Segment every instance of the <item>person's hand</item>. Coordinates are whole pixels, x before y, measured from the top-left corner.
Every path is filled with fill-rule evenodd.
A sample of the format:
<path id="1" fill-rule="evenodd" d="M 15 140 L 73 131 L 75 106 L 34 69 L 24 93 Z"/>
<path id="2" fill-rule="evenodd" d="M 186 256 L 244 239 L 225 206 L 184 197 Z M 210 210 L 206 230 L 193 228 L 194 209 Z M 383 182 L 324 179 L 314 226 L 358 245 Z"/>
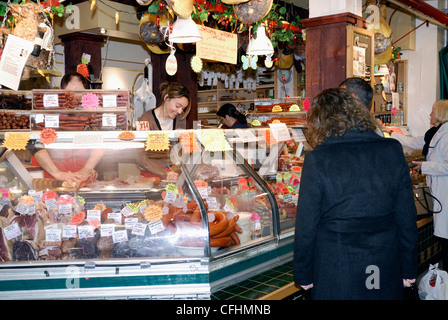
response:
<path id="1" fill-rule="evenodd" d="M 423 163 L 423 161 L 412 161 L 412 163 L 416 165 L 413 169 L 417 171 L 420 171 Z"/>
<path id="2" fill-rule="evenodd" d="M 58 181 L 66 182 L 68 185 L 73 186 L 82 181 L 83 177 L 84 177 L 82 174 L 76 173 L 59 171 L 59 172 L 53 174 L 53 177 Z"/>
<path id="3" fill-rule="evenodd" d="M 313 288 L 313 284 L 308 284 L 310 285 L 300 285 L 301 288 L 305 290 L 305 291 L 310 289 Z"/>
<path id="4" fill-rule="evenodd" d="M 406 287 L 410 287 L 411 285 L 411 284 L 415 283 L 416 279 L 403 279 L 403 286 Z"/>
<path id="5" fill-rule="evenodd" d="M 177 172 L 171 171 L 169 172 L 168 172 L 166 180 L 171 181 L 177 181 L 179 177 L 179 174 Z"/>

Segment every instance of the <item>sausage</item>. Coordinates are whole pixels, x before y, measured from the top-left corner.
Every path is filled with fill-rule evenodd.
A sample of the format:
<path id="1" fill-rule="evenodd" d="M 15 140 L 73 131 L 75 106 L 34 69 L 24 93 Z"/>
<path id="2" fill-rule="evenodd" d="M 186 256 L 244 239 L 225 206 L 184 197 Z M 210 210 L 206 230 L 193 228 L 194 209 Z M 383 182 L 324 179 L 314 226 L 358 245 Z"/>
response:
<path id="1" fill-rule="evenodd" d="M 210 246 L 213 247 L 226 247 L 231 245 L 232 241 L 230 237 L 223 237 L 221 238 L 211 238 L 210 241 Z"/>
<path id="2" fill-rule="evenodd" d="M 178 212 L 174 214 L 174 220 L 176 221 L 178 220 L 191 221 L 192 217 L 192 215 L 187 213 L 179 212 Z"/>
<path id="3" fill-rule="evenodd" d="M 243 231 L 241 227 L 237 224 L 235 224 L 235 229 L 234 227 L 235 232 L 240 233 L 240 235 Z"/>
<path id="4" fill-rule="evenodd" d="M 236 245 L 240 244 L 240 242 L 239 237 L 235 234 L 237 233 L 233 232 L 230 235 L 230 237 L 232 241 L 232 243 L 234 243 Z"/>
<path id="5" fill-rule="evenodd" d="M 215 238 L 219 238 L 228 236 L 233 232 L 235 231 L 236 222 L 239 218 L 239 216 L 237 214 L 230 219 L 228 221 L 228 226 L 224 231 L 213 236 Z"/>
<path id="6" fill-rule="evenodd" d="M 191 217 L 191 222 L 197 222 L 201 221 L 201 214 L 198 206 L 196 206 Z"/>
<path id="7" fill-rule="evenodd" d="M 228 224 L 228 220 L 225 213 L 220 211 L 214 211 L 215 217 L 215 221 L 209 223 L 209 229 L 210 237 L 212 237 L 222 232 L 227 228 Z"/>

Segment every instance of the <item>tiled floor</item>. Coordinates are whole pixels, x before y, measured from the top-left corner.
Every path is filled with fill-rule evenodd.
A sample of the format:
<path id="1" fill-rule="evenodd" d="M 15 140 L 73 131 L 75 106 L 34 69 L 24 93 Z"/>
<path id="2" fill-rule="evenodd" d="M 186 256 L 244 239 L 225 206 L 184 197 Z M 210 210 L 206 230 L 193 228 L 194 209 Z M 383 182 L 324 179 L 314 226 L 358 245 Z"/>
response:
<path id="1" fill-rule="evenodd" d="M 292 266 L 292 262 L 288 262 L 288 263 L 262 273 L 256 276 L 250 278 L 240 283 L 227 287 L 212 294 L 212 300 L 256 300 L 288 284 L 293 281 Z"/>

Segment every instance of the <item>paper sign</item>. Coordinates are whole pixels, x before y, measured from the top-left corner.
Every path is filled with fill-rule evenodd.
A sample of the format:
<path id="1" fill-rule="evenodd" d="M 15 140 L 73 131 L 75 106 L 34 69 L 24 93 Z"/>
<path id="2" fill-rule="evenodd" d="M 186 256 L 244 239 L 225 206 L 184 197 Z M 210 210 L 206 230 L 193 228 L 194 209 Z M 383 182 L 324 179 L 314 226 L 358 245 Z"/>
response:
<path id="1" fill-rule="evenodd" d="M 225 32 L 216 29 L 198 25 L 199 31 L 202 37 L 201 41 L 196 42 L 196 55 L 200 58 L 207 60 L 217 61 L 227 63 L 236 64 L 238 55 L 238 41 L 236 33 Z"/>
<path id="2" fill-rule="evenodd" d="M 289 131 L 285 123 L 270 123 L 269 126 L 274 137 L 278 142 L 283 141 L 287 141 L 291 140 L 291 135 L 290 137 Z"/>
<path id="3" fill-rule="evenodd" d="M 26 40 L 10 34 L 7 38 L 0 61 L 0 84 L 14 90 L 18 90 L 20 83 L 21 78 L 24 67 L 27 60 L 34 47 L 34 43 L 30 41 Z"/>

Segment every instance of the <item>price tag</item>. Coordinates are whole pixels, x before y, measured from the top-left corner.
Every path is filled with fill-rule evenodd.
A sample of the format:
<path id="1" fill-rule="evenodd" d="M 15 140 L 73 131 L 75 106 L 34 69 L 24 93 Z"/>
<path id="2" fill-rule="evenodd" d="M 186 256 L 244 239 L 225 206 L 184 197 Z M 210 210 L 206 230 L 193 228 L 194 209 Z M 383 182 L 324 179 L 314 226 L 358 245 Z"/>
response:
<path id="1" fill-rule="evenodd" d="M 58 206 L 58 210 L 59 214 L 68 214 L 72 213 L 72 209 L 73 205 L 69 203 L 67 204 L 61 204 Z"/>
<path id="2" fill-rule="evenodd" d="M 46 241 L 51 242 L 59 242 L 63 239 L 61 239 L 62 230 L 58 228 L 47 228 L 49 229 L 45 229 L 46 239 Z"/>
<path id="3" fill-rule="evenodd" d="M 62 231 L 62 237 L 65 238 L 76 238 L 77 236 L 77 226 L 75 225 L 64 225 Z"/>
<path id="4" fill-rule="evenodd" d="M 207 200 L 207 204 L 209 209 L 217 210 L 219 208 L 218 201 L 217 203 L 216 197 L 208 197 Z"/>
<path id="5" fill-rule="evenodd" d="M 57 208 L 57 203 L 56 205 L 57 199 L 55 198 L 47 200 L 46 199 L 45 203 L 47 210 L 51 210 Z"/>
<path id="6" fill-rule="evenodd" d="M 230 212 L 234 212 L 235 210 L 235 209 L 231 200 L 227 198 L 226 201 L 226 202 L 223 209 L 224 209 L 224 211 Z"/>
<path id="7" fill-rule="evenodd" d="M 43 102 L 44 108 L 57 108 L 59 107 L 58 94 L 44 94 L 43 97 Z"/>
<path id="8" fill-rule="evenodd" d="M 87 210 L 87 216 L 86 220 L 89 221 L 93 220 L 100 221 L 101 221 L 101 210 Z"/>
<path id="9" fill-rule="evenodd" d="M 159 232 L 164 230 L 165 228 L 161 220 L 157 220 L 159 221 L 152 222 L 148 224 L 148 227 L 152 235 L 153 234 L 157 234 Z"/>
<path id="10" fill-rule="evenodd" d="M 45 115 L 45 127 L 48 128 L 59 128 L 59 115 Z"/>
<path id="11" fill-rule="evenodd" d="M 22 233 L 18 223 L 15 223 L 11 225 L 2 229 L 5 235 L 7 240 L 10 240 L 18 237 L 23 234 Z"/>
<path id="12" fill-rule="evenodd" d="M 101 225 L 101 229 L 100 231 L 101 237 L 107 237 L 112 236 L 115 230 L 115 224 L 103 224 Z"/>
<path id="13" fill-rule="evenodd" d="M 34 201 L 37 203 L 41 201 L 42 201 L 43 193 L 43 191 L 38 191 L 38 192 L 34 190 L 30 190 L 29 189 L 28 194 L 33 197 Z"/>
<path id="14" fill-rule="evenodd" d="M 145 229 L 146 231 L 147 224 L 139 223 L 135 223 L 133 227 L 131 233 L 131 234 L 140 236 L 144 236 L 145 234 Z"/>
<path id="15" fill-rule="evenodd" d="M 117 118 L 116 114 L 103 114 L 102 117 L 102 127 L 116 127 Z"/>
<path id="16" fill-rule="evenodd" d="M 126 230 L 121 230 L 114 232 L 112 236 L 114 244 L 115 243 L 119 243 L 123 242 L 128 241 L 127 232 Z"/>
<path id="17" fill-rule="evenodd" d="M 125 218 L 125 228 L 131 230 L 132 230 L 133 226 L 137 223 L 138 223 L 138 218 Z"/>
<path id="18" fill-rule="evenodd" d="M 169 203 L 174 203 L 177 197 L 178 193 L 178 189 L 176 185 L 170 183 L 170 184 L 167 185 L 165 189 L 166 191 L 164 202 Z"/>
<path id="19" fill-rule="evenodd" d="M 285 123 L 270 123 L 269 126 L 274 137 L 278 142 L 291 140 L 291 137 L 288 129 Z"/>
<path id="20" fill-rule="evenodd" d="M 123 216 L 127 217 L 131 215 L 137 214 L 139 211 L 139 210 L 138 206 L 132 203 L 128 203 L 121 211 L 121 212 L 123 215 Z"/>
<path id="21" fill-rule="evenodd" d="M 113 219 L 116 224 L 121 224 L 122 222 L 122 216 L 121 212 L 111 212 L 113 213 L 108 213 L 108 217 L 106 218 L 111 219 Z"/>
<path id="22" fill-rule="evenodd" d="M 116 108 L 117 106 L 117 95 L 104 95 L 102 96 L 103 102 L 103 108 Z"/>
<path id="23" fill-rule="evenodd" d="M 92 226 L 88 225 L 83 225 L 85 226 L 78 226 L 78 231 L 79 239 L 84 239 L 92 237 L 94 237 L 94 230 Z"/>

